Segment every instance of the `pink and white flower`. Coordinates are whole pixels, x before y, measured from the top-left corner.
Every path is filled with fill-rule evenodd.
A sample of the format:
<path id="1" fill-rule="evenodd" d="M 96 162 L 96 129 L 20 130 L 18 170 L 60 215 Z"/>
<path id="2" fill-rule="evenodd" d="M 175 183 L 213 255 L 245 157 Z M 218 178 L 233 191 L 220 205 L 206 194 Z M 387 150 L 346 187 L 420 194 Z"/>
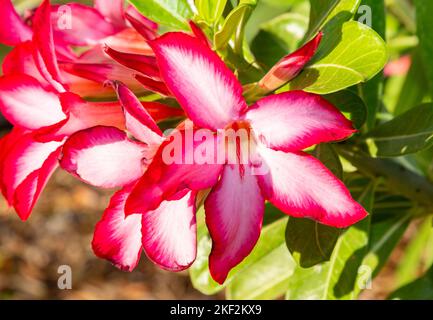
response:
<path id="1" fill-rule="evenodd" d="M 65 138 L 78 131 L 96 126 L 113 126 L 123 130 L 125 126 L 125 118 L 122 108 L 118 102 L 88 102 L 68 90 L 59 67 L 50 18 L 51 12 L 49 1 L 45 1 L 34 14 L 32 40 L 20 43 L 6 59 L 3 65 L 4 76 L 0 78 L 0 111 L 15 128 L 12 132 L 1 140 L 0 166 L 2 171 L 0 187 L 10 206 L 14 207 L 21 219 L 27 220 L 47 181 L 58 165 L 58 158 Z M 160 120 L 183 115 L 179 110 L 156 103 L 142 103 L 141 108 L 148 108 L 152 115 Z"/>
<path id="2" fill-rule="evenodd" d="M 302 150 L 312 145 L 345 139 L 355 132 L 351 123 L 331 104 L 319 96 L 299 91 L 288 92 L 263 98 L 249 108 L 242 95 L 242 86 L 218 56 L 208 46 L 198 39 L 183 33 L 167 33 L 151 43 L 157 59 L 161 74 L 167 86 L 179 102 L 196 127 L 209 129 L 213 131 L 242 128 L 253 132 L 254 142 L 253 161 L 245 165 L 209 163 L 203 164 L 165 164 L 162 155 L 165 145 L 163 144 L 146 172 L 132 190 L 125 204 L 126 214 L 144 213 L 156 209 L 161 203 L 187 188 L 195 192 L 212 188 L 205 202 L 206 220 L 214 244 L 209 260 L 211 274 L 217 282 L 223 283 L 229 271 L 249 254 L 259 238 L 264 210 L 264 203 L 266 199 L 290 216 L 310 218 L 322 223 L 340 228 L 349 226 L 364 218 L 368 214 L 352 197 L 342 182 L 317 160 Z M 259 165 L 268 167 L 265 175 L 256 175 L 254 169 Z M 186 144 L 182 151 L 187 155 L 197 149 Z M 244 145 L 242 141 L 233 146 L 242 154 Z M 179 244 L 183 242 L 181 233 L 178 239 Z M 232 147 L 222 143 L 223 148 Z"/>
<path id="3" fill-rule="evenodd" d="M 125 202 L 137 181 L 141 178 L 161 145 L 166 139 L 150 115 L 128 88 L 121 84 L 116 84 L 117 92 L 125 113 L 126 129 L 133 141 L 125 132 L 114 127 L 102 126 L 95 127 L 75 133 L 66 142 L 63 148 L 60 164 L 66 170 L 91 185 L 107 188 L 124 187 L 112 197 L 109 207 L 105 211 L 101 220 L 96 227 L 92 245 L 95 254 L 110 261 L 122 270 L 131 271 L 136 267 L 143 249 L 149 258 L 163 268 L 174 271 L 184 270 L 192 264 L 196 255 L 196 227 L 195 212 L 196 192 L 184 189 L 163 201 L 153 210 L 126 216 L 124 210 Z M 181 236 L 182 242 L 178 241 Z"/>
<path id="4" fill-rule="evenodd" d="M 30 12 L 25 18 L 18 15 L 10 0 L 0 0 L 0 13 L 7 20 L 0 28 L 0 42 L 15 47 L 11 54 L 7 57 L 6 71 L 25 68 L 16 63 L 16 59 L 25 57 L 28 62 L 26 68 L 31 68 L 36 65 L 30 61 L 34 53 L 29 42 L 33 41 L 43 56 L 55 53 L 57 61 L 57 70 L 50 70 L 56 72 L 68 89 L 82 96 L 104 97 L 113 95 L 112 88 L 103 85 L 106 80 L 120 80 L 139 93 L 146 93 L 147 89 L 136 78 L 137 72 L 118 63 L 105 53 L 106 46 L 125 54 L 136 55 L 140 54 L 148 57 L 148 64 L 153 63 L 152 69 L 156 68 L 152 51 L 147 41 L 157 36 L 157 25 L 143 16 L 132 6 L 126 6 L 124 0 L 104 1 L 95 0 L 94 7 L 72 2 L 62 6 L 58 5 L 51 6 L 49 1 L 45 0 L 37 10 L 39 16 Z M 46 50 L 47 37 L 53 37 L 52 49 Z M 138 73 L 141 78 L 151 78 L 153 74 Z M 163 88 L 163 82 L 155 80 L 159 86 Z M 28 25 L 26 21 L 32 21 L 32 26 Z M 45 26 L 46 30 L 40 30 L 40 26 Z M 80 54 L 75 53 L 79 47 Z M 52 26 L 48 29 L 49 20 Z"/>

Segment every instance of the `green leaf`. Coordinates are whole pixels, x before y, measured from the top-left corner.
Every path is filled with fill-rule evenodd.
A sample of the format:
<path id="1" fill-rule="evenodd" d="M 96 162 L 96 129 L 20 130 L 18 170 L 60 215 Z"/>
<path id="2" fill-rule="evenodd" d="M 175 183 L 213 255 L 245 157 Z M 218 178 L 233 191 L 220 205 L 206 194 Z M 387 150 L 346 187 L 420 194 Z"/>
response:
<path id="1" fill-rule="evenodd" d="M 284 237 L 284 229 L 287 222 L 287 218 L 283 218 L 263 228 L 261 236 L 255 248 L 249 256 L 235 269 L 236 275 L 228 285 L 226 292 L 228 299 L 274 299 L 283 295 L 286 291 L 288 287 L 288 281 L 292 274 L 295 268 L 295 263 L 286 248 Z"/>
<path id="2" fill-rule="evenodd" d="M 193 287 L 195 288 L 204 294 L 209 295 L 215 294 L 224 289 L 224 285 L 223 287 L 213 280 L 209 272 L 208 257 L 211 251 L 212 245 L 212 241 L 205 224 L 204 215 L 204 209 L 202 206 L 197 213 L 197 256 L 195 261 L 189 270 L 189 272 Z M 226 281 L 230 281 L 229 277 Z"/>
<path id="3" fill-rule="evenodd" d="M 286 244 L 293 257 L 300 266 L 304 268 L 308 268 L 330 259 L 333 250 L 340 234 L 340 229 L 330 227 L 308 219 L 290 218 L 286 228 Z M 312 154 L 318 159 L 336 176 L 342 179 L 343 171 L 342 165 L 338 156 L 331 144 L 321 144 L 316 146 Z"/>
<path id="4" fill-rule="evenodd" d="M 196 0 L 195 2 L 199 14 L 207 23 L 211 25 L 218 21 L 222 15 L 224 11 L 224 9 L 227 3 L 227 0 Z"/>
<path id="5" fill-rule="evenodd" d="M 420 104 L 423 102 L 423 99 L 428 91 L 428 83 L 426 75 L 425 70 L 419 50 L 415 50 L 411 57 L 412 62 L 408 73 L 405 79 L 403 86 L 400 91 L 394 112 L 395 115 L 399 115 Z"/>
<path id="6" fill-rule="evenodd" d="M 291 253 L 297 264 L 303 268 L 309 268 L 325 261 L 329 261 L 333 250 L 335 246 L 340 233 L 339 229 L 327 226 L 308 219 L 296 218 L 291 217 L 287 223 L 286 232 L 286 241 L 287 247 Z"/>
<path id="7" fill-rule="evenodd" d="M 433 145 L 433 104 L 424 104 L 411 109 L 390 121 L 377 127 L 365 137 L 373 142 L 377 149 L 377 156 L 384 157 L 400 156 L 411 153 L 414 153 L 427 148 Z"/>
<path id="8" fill-rule="evenodd" d="M 433 300 L 433 268 L 431 268 L 424 276 L 401 288 L 396 291 L 390 295 L 389 299 L 408 300 Z"/>
<path id="9" fill-rule="evenodd" d="M 266 70 L 270 69 L 271 67 L 283 57 L 297 49 L 299 42 L 303 37 L 307 27 L 308 20 L 304 15 L 292 12 L 281 15 L 262 25 L 259 32 L 252 42 L 251 48 L 259 64 Z"/>
<path id="10" fill-rule="evenodd" d="M 340 25 L 344 22 L 350 20 L 356 11 L 360 3 L 360 0 L 310 0 L 310 19 L 308 31 L 305 36 L 305 42 L 312 38 L 315 34 L 321 30 L 326 26 L 327 28 L 333 25 Z"/>
<path id="11" fill-rule="evenodd" d="M 380 108 L 382 103 L 381 98 L 383 94 L 384 86 L 383 87 L 384 76 L 382 72 L 373 77 L 374 78 L 362 85 L 363 98 L 368 109 L 367 128 L 373 128 L 377 122 L 376 113 Z M 384 39 L 386 39 L 386 25 L 385 0 L 362 0 L 361 4 L 368 7 L 371 10 L 370 13 L 374 14 L 374 19 L 371 19 L 373 29 Z"/>
<path id="12" fill-rule="evenodd" d="M 365 273 L 361 273 L 358 275 L 357 284 L 354 289 L 353 295 L 356 297 L 365 288 L 364 286 L 376 276 L 377 276 L 385 264 L 394 249 L 400 241 L 409 224 L 411 216 L 410 214 L 405 214 L 407 215 L 400 216 L 382 221 L 371 225 L 369 248 L 368 252 L 364 258 L 361 265 L 362 269 Z"/>
<path id="13" fill-rule="evenodd" d="M 433 25 L 433 19 L 431 18 L 431 14 L 433 11 L 433 1 L 419 0 L 415 0 L 414 2 L 416 9 L 417 32 L 420 42 L 421 53 L 422 55 L 424 67 L 427 75 L 429 86 L 430 84 L 430 93 L 433 98 L 433 66 L 431 62 L 431 59 L 433 55 L 433 39 L 432 35 Z"/>
<path id="14" fill-rule="evenodd" d="M 187 0 L 179 0 L 175 1 L 171 0 L 128 0 L 135 8 L 145 16 L 150 19 L 158 23 L 175 28 L 180 29 L 189 30 L 188 20 L 192 19 L 193 15 L 193 12 Z"/>
<path id="15" fill-rule="evenodd" d="M 230 40 L 234 37 L 235 43 L 234 48 L 236 53 L 241 53 L 243 48 L 244 34 L 244 29 L 245 25 L 249 18 L 257 2 L 256 0 L 241 0 L 238 6 L 232 10 L 225 20 L 221 30 L 216 33 L 214 37 L 214 44 L 216 50 L 221 50 L 225 48 L 228 44 Z"/>
<path id="16" fill-rule="evenodd" d="M 347 90 L 343 90 L 332 94 L 324 95 L 323 97 L 330 102 L 346 115 L 353 123 L 356 129 L 360 129 L 364 124 L 366 120 L 367 116 L 367 110 L 366 106 L 361 98 L 357 95 L 351 91 Z"/>
<path id="17" fill-rule="evenodd" d="M 338 155 L 331 144 L 327 143 L 323 143 L 316 146 L 312 155 L 318 159 L 336 176 L 342 180 L 343 178 L 343 168 L 340 159 Z"/>
<path id="18" fill-rule="evenodd" d="M 326 94 L 335 92 L 366 81 L 375 76 L 384 66 L 387 60 L 387 52 L 385 43 L 381 37 L 374 31 L 365 25 L 354 21 L 349 21 L 340 26 L 336 25 L 332 28 L 326 30 L 321 44 L 316 55 L 307 67 L 291 82 L 280 91 L 295 90 L 304 90 L 310 92 L 321 94 Z"/>
<path id="19" fill-rule="evenodd" d="M 429 242 L 433 235 L 432 218 L 428 216 L 418 228 L 417 232 L 408 244 L 397 268 L 395 280 L 396 280 L 396 288 L 401 287 L 415 280 L 421 271 L 425 271 L 431 265 L 427 265 L 424 260 L 426 253 L 432 249 Z M 426 265 L 428 267 L 423 269 Z"/>
<path id="20" fill-rule="evenodd" d="M 310 17 L 308 31 L 306 35 L 307 40 L 313 36 L 322 28 L 326 21 L 328 17 L 340 1 L 341 0 L 327 0 L 323 1 L 317 0 L 310 0 Z"/>
<path id="21" fill-rule="evenodd" d="M 286 283 L 292 272 L 295 266 L 295 262 L 286 249 L 284 237 L 284 229 L 287 223 L 287 216 L 281 219 L 281 211 L 277 213 L 274 207 L 267 205 L 265 219 L 270 212 L 271 217 L 266 226 L 262 230 L 260 238 L 251 254 L 240 264 L 230 272 L 223 287 L 215 282 L 211 277 L 208 267 L 208 257 L 211 250 L 212 242 L 207 230 L 204 219 L 204 210 L 202 207 L 197 214 L 198 222 L 198 246 L 197 259 L 189 270 L 190 276 L 194 287 L 201 292 L 208 295 L 214 294 L 222 290 L 227 286 L 227 297 L 234 299 L 272 299 L 282 295 L 287 289 Z"/>
<path id="22" fill-rule="evenodd" d="M 368 242 L 368 231 L 371 219 L 367 218 L 349 229 L 339 237 L 330 261 L 313 267 L 308 269 L 297 268 L 289 281 L 289 289 L 286 294 L 286 298 L 292 300 L 304 299 L 307 300 L 319 300 L 343 298 L 348 298 L 352 297 L 352 292 L 355 282 L 359 266 L 363 256 L 363 252 L 367 246 Z M 370 183 L 358 199 L 369 211 L 374 201 L 374 197 L 375 183 Z"/>

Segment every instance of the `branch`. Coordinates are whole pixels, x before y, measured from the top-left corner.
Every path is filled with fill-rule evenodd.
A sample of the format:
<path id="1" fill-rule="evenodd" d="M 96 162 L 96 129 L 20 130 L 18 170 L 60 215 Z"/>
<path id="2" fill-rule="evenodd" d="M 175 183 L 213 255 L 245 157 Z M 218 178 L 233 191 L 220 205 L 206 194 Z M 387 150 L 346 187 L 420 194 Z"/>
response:
<path id="1" fill-rule="evenodd" d="M 385 183 L 392 192 L 406 197 L 417 203 L 421 206 L 426 208 L 429 213 L 433 211 L 433 184 L 424 177 L 413 172 L 392 160 L 386 159 L 373 158 L 367 155 L 362 151 L 352 146 L 344 145 L 337 145 L 336 149 L 339 154 L 350 162 L 362 173 L 370 177 L 375 178 L 382 177 Z"/>

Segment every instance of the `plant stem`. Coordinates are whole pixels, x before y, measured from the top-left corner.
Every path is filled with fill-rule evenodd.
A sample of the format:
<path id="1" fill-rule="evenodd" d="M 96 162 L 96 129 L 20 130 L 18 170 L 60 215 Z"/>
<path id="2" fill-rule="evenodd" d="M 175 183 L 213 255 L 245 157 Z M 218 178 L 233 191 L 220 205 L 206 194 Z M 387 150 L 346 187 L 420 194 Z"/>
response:
<path id="1" fill-rule="evenodd" d="M 336 146 L 336 149 L 339 154 L 350 162 L 362 173 L 367 176 L 374 178 L 381 177 L 390 190 L 395 193 L 406 197 L 417 203 L 424 208 L 423 213 L 429 213 L 433 212 L 433 184 L 424 177 L 389 159 L 372 158 L 356 147 L 348 145 L 341 144 Z"/>

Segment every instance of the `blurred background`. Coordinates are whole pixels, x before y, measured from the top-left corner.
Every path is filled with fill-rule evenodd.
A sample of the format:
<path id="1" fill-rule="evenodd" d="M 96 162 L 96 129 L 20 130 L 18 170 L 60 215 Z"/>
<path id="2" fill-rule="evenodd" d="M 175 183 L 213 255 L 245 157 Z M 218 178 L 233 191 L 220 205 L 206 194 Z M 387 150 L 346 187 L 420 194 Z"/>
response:
<path id="1" fill-rule="evenodd" d="M 177 274 L 164 271 L 156 267 L 143 256 L 137 269 L 131 273 L 122 272 L 109 263 L 94 256 L 90 244 L 92 239 L 94 226 L 107 206 L 112 192 L 106 192 L 89 187 L 63 172 L 57 171 L 47 187 L 29 220 L 24 224 L 13 211 L 8 208 L 3 198 L 0 198 L 0 299 L 217 299 L 224 298 L 223 294 L 215 296 L 204 296 L 192 287 L 187 271 Z M 372 289 L 363 292 L 362 299 L 384 299 L 392 286 L 396 268 L 410 238 L 417 230 L 417 221 L 408 230 L 386 266 L 375 280 Z M 248 27 L 248 37 L 251 41 L 259 31 L 260 23 L 287 11 L 288 6 L 281 6 L 281 1 L 266 1 L 265 5 L 259 2 L 263 9 L 258 8 Z M 72 290 L 59 290 L 57 283 L 60 276 L 57 269 L 62 265 L 69 265 L 72 270 Z M 19 0 L 14 1 L 19 11 L 39 4 L 39 0 Z M 0 115 L 0 136 L 6 134 L 10 128 L 7 123 Z M 10 49 L 0 45 L 0 61 Z M 407 40 L 416 40 L 408 35 Z M 86 4 L 92 1 L 78 1 Z"/>

